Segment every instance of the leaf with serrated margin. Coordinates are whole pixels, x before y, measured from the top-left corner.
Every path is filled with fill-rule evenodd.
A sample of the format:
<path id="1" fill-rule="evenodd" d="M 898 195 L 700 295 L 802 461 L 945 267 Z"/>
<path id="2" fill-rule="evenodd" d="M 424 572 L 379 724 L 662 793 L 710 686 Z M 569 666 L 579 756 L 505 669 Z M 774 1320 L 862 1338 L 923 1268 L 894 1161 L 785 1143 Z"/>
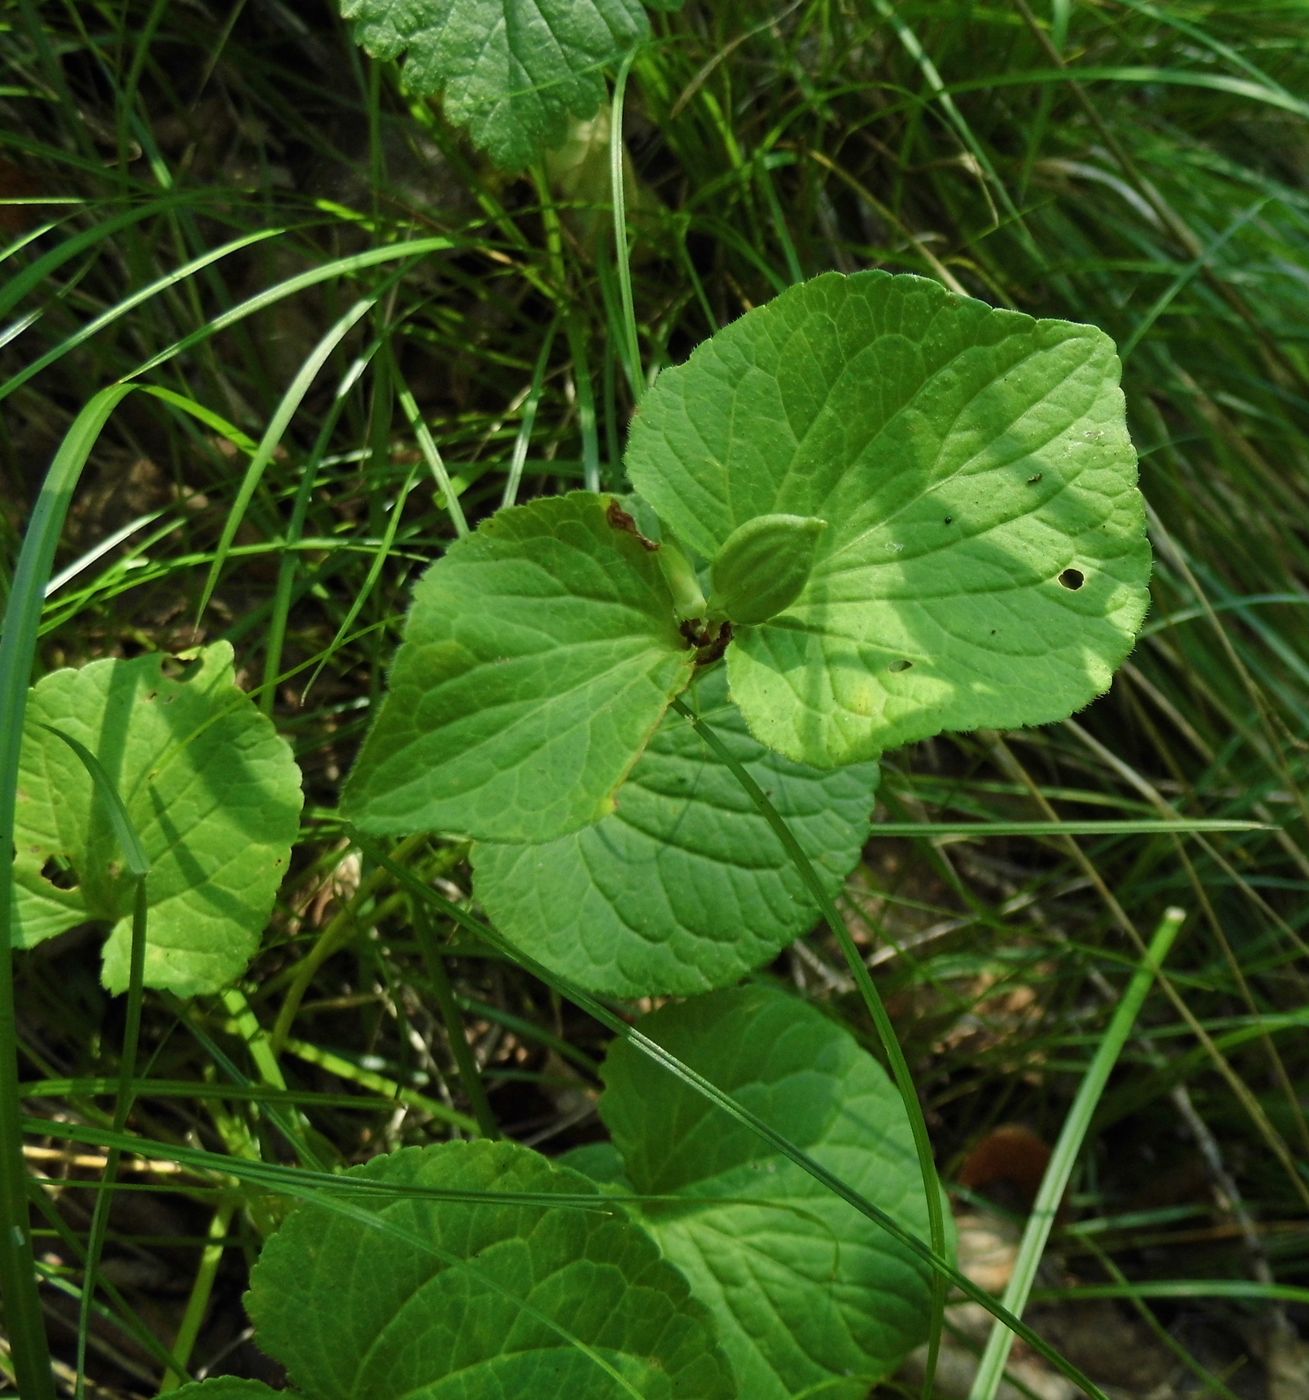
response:
<path id="1" fill-rule="evenodd" d="M 341 0 L 341 15 L 354 22 L 357 41 L 374 57 L 388 61 L 406 53 L 403 75 L 406 89 L 420 96 L 444 95 L 444 111 L 453 122 L 468 128 L 473 140 L 503 169 L 518 170 L 564 139 L 569 118 L 587 119 L 595 114 L 605 94 L 603 72 L 649 35 L 648 20 L 640 0 Z"/>
<path id="2" fill-rule="evenodd" d="M 253 1272 L 247 1302 L 259 1345 L 286 1366 L 293 1384 L 314 1400 L 366 1400 L 402 1395 L 412 1400 L 482 1400 L 486 1397 L 566 1396 L 570 1400 L 608 1400 L 632 1394 L 657 1400 L 725 1400 L 735 1394 L 708 1315 L 644 1230 L 621 1214 L 550 1203 L 554 1196 L 588 1197 L 596 1189 L 587 1178 L 514 1143 L 474 1142 L 404 1149 L 345 1172 L 343 1180 L 449 1192 L 456 1198 L 398 1194 L 375 1200 L 352 1194 L 348 1213 L 328 1201 L 299 1206 L 268 1242 Z"/>
<path id="3" fill-rule="evenodd" d="M 803 1393 L 860 1400 L 925 1337 L 931 1312 L 927 1268 L 878 1226 L 630 1042 L 617 1041 L 605 1060 L 600 1108 L 614 1145 L 582 1148 L 564 1158 L 616 1195 L 671 1196 L 672 1200 L 632 1201 L 631 1206 L 718 1321 L 719 1336 L 736 1372 L 737 1394 L 755 1400 L 786 1400 Z M 884 1072 L 851 1035 L 810 1005 L 768 986 L 746 986 L 663 1008 L 637 1022 L 639 1031 L 726 1092 L 921 1239 L 928 1231 L 921 1176 L 903 1104 Z"/>
<path id="4" fill-rule="evenodd" d="M 449 550 L 419 582 L 383 706 L 345 789 L 342 808 L 364 830 L 378 835 L 451 830 L 492 841 L 546 841 L 599 819 L 613 809 L 613 796 L 653 733 L 671 698 L 687 685 L 694 658 L 678 628 L 656 556 L 609 497 L 578 492 L 501 510 Z"/>
<path id="5" fill-rule="evenodd" d="M 831 767 L 946 731 L 1039 724 L 1065 717 L 1100 694 L 1131 647 L 1146 610 L 1150 557 L 1113 343 L 1093 327 L 998 310 L 915 276 L 825 274 L 748 313 L 659 377 L 633 424 L 626 460 L 632 483 L 681 541 L 711 560 L 734 530 L 756 516 L 784 513 L 827 519 L 806 585 L 789 607 L 759 626 L 739 627 L 727 654 L 732 694 L 758 739 L 798 761 Z"/>
<path id="6" fill-rule="evenodd" d="M 32 690 L 25 723 L 16 812 L 15 942 L 29 947 L 78 924 L 93 920 L 111 925 L 102 978 L 112 992 L 127 987 L 134 887 L 103 804 L 81 759 L 47 725 L 78 741 L 97 758 L 126 809 L 149 863 L 144 984 L 186 996 L 215 991 L 242 974 L 256 950 L 289 861 L 302 803 L 299 772 L 289 747 L 234 681 L 232 647 L 223 641 L 200 651 L 197 662 L 175 675 L 161 655 L 99 661 L 46 675 Z"/>
<path id="7" fill-rule="evenodd" d="M 617 810 L 603 821 L 555 841 L 533 845 L 475 844 L 472 855 L 476 895 L 499 930 L 510 942 L 555 971 L 593 991 L 620 996 L 695 993 L 734 982 L 814 926 L 819 910 L 781 843 L 734 775 L 699 738 L 689 721 L 671 710 L 619 793 Z M 878 771 L 872 762 L 823 773 L 769 752 L 750 736 L 728 694 L 722 666 L 701 677 L 687 698 L 764 791 L 787 822 L 829 894 L 837 893 L 867 837 Z"/>

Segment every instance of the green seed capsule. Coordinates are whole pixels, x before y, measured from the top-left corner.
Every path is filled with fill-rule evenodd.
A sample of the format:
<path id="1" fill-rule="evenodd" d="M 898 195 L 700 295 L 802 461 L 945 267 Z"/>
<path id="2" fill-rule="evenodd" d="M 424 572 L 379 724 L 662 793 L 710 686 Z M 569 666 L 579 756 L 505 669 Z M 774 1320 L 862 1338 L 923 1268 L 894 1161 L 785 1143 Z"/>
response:
<path id="1" fill-rule="evenodd" d="M 823 519 L 785 514 L 758 516 L 741 524 L 725 541 L 712 566 L 712 591 L 709 603 L 710 614 L 723 616 L 736 624 L 759 624 L 780 613 L 798 597 L 809 578 L 819 538 L 828 525 Z"/>

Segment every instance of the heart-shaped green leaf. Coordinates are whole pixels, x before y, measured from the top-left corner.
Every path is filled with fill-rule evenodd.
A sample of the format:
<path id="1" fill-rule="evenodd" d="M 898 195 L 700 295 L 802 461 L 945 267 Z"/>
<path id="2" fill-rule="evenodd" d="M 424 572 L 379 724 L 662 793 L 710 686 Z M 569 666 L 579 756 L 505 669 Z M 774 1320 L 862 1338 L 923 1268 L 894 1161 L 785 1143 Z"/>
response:
<path id="1" fill-rule="evenodd" d="M 420 581 L 390 678 L 389 693 L 345 790 L 342 807 L 363 829 L 379 835 L 448 829 L 493 841 L 546 841 L 599 819 L 612 810 L 614 793 L 645 746 L 673 695 L 687 685 L 694 658 L 679 630 L 652 542 L 643 539 L 612 498 L 578 492 L 500 511 L 450 550 Z"/>
<path id="2" fill-rule="evenodd" d="M 610 1400 L 622 1396 L 715 1400 L 735 1395 L 707 1314 L 646 1233 L 620 1214 L 551 1204 L 552 1196 L 590 1196 L 596 1189 L 588 1179 L 511 1143 L 474 1142 L 402 1150 L 346 1172 L 344 1179 L 452 1193 L 452 1198 L 397 1194 L 374 1200 L 357 1195 L 298 1207 L 266 1245 L 253 1273 L 247 1303 L 261 1347 L 285 1364 L 295 1388 L 313 1400 L 365 1400 L 403 1396 L 410 1400 L 483 1400 L 490 1396 L 567 1396 L 571 1400 Z"/>
<path id="3" fill-rule="evenodd" d="M 391 59 L 408 50 L 403 79 L 408 90 L 423 97 L 443 93 L 445 112 L 452 121 L 468 127 L 473 138 L 504 169 L 519 169 L 564 138 L 569 115 L 584 119 L 594 114 L 604 97 L 603 71 L 650 33 L 645 10 L 637 0 L 368 0 L 340 0 L 343 17 L 354 20 L 358 42 L 378 59 Z"/>
<path id="4" fill-rule="evenodd" d="M 597 824 L 552 842 L 529 845 L 476 844 L 473 851 L 476 894 L 502 935 L 545 965 L 593 991 L 622 996 L 700 992 L 735 981 L 812 927 L 819 911 L 778 839 L 729 769 L 706 747 L 688 721 L 671 710 L 619 794 L 617 811 Z M 689 698 L 785 818 L 830 894 L 840 889 L 866 838 L 878 770 L 872 762 L 823 773 L 771 753 L 750 737 L 728 695 L 722 666 L 700 677 Z"/>
<path id="5" fill-rule="evenodd" d="M 146 884 L 148 906 L 145 984 L 187 995 L 215 991 L 242 973 L 256 950 L 288 863 L 302 802 L 298 770 L 288 745 L 234 682 L 232 647 L 216 642 L 183 675 L 166 674 L 161 655 L 93 662 L 79 670 L 54 671 L 33 687 L 26 718 L 16 811 L 15 942 L 28 947 L 89 919 L 113 925 L 104 956 L 104 983 L 113 992 L 127 985 L 133 890 L 109 816 L 82 761 L 47 725 L 78 741 L 97 758 L 122 802 L 151 865 Z"/>
<path id="6" fill-rule="evenodd" d="M 803 1393 L 859 1400 L 926 1336 L 930 1291 L 925 1267 L 876 1225 L 631 1044 L 617 1041 L 606 1058 L 601 1111 L 614 1145 L 579 1149 L 565 1159 L 618 1192 L 674 1196 L 674 1201 L 634 1202 L 633 1208 L 717 1319 L 721 1342 L 736 1372 L 737 1395 L 757 1400 L 786 1400 Z M 772 988 L 751 986 L 705 996 L 643 1017 L 637 1028 L 750 1110 L 921 1238 L 928 1232 L 921 1178 L 903 1105 L 885 1074 L 851 1036 L 813 1008 Z"/>
<path id="7" fill-rule="evenodd" d="M 626 461 L 633 484 L 677 536 L 709 560 L 746 521 L 778 512 L 827 520 L 805 588 L 783 612 L 758 626 L 739 627 L 727 654 L 732 693 L 758 739 L 799 761 L 830 767 L 947 730 L 1039 724 L 1066 716 L 1102 692 L 1132 644 L 1146 609 L 1150 559 L 1113 343 L 1095 328 L 997 310 L 921 278 L 872 273 L 823 275 L 744 315 L 659 378 L 633 424 Z"/>

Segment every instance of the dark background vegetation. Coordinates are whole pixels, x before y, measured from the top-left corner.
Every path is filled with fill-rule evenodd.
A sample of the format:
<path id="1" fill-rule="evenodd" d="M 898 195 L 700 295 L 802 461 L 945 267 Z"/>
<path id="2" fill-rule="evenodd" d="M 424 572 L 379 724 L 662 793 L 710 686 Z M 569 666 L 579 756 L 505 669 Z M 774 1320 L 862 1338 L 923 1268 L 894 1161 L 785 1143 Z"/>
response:
<path id="1" fill-rule="evenodd" d="M 1052 1141 L 1124 983 L 1164 910 L 1180 906 L 1188 923 L 1100 1106 L 1044 1276 L 1050 1334 L 1119 1395 L 1296 1395 L 1294 1331 L 1309 1322 L 1309 1113 L 1306 791 L 1309 766 L 1309 8 L 1301 1 L 1062 4 L 828 1 L 690 4 L 662 17 L 628 89 L 635 299 L 645 366 L 675 362 L 717 327 L 804 276 L 873 266 L 925 274 L 998 305 L 1096 323 L 1117 339 L 1156 555 L 1152 610 L 1141 642 L 1107 698 L 1063 726 L 933 741 L 890 756 L 878 815 L 899 821 L 1220 818 L 1264 822 L 1264 830 L 1198 836 L 873 838 L 847 897 L 916 1074 L 943 1172 L 955 1182 L 973 1144 L 1004 1123 Z M 594 482 L 615 486 L 630 403 L 608 210 L 573 206 L 540 172 L 506 176 L 357 48 L 329 3 L 63 3 L 5 5 L 0 194 L 26 202 L 2 208 L 7 288 L 63 239 L 78 250 L 6 308 L 0 555 L 6 582 L 38 480 L 89 395 L 206 327 L 247 297 L 380 243 L 443 234 L 450 251 L 333 277 L 174 354 L 142 377 L 218 414 L 212 430 L 142 394 L 126 399 L 102 438 L 73 504 L 41 646 L 41 669 L 229 637 L 242 674 L 294 743 L 308 790 L 301 849 L 245 994 L 265 1029 L 293 1010 L 280 1067 L 333 1162 L 450 1134 L 449 1110 L 468 1110 L 448 1044 L 470 1036 L 503 1132 L 549 1150 L 591 1138 L 600 1029 L 513 966 L 451 932 L 449 980 L 419 956 L 402 896 L 359 866 L 333 807 L 385 673 L 413 578 L 453 534 L 409 417 L 422 416 L 474 522 L 498 505 L 516 448 L 526 495 Z M 118 1291 L 91 1337 L 92 1394 L 150 1396 L 161 1375 L 142 1338 L 173 1342 L 190 1297 L 198 1325 L 192 1368 L 252 1368 L 238 1300 L 262 1220 L 209 1183 L 131 1164 L 103 1268 Z M 255 1103 L 234 1096 L 217 1050 L 254 1078 L 249 1031 L 219 1002 L 148 1005 L 137 1133 L 282 1158 L 283 1144 Z M 98 987 L 98 935 L 89 931 L 17 959 L 29 1112 L 99 1121 L 96 1081 L 115 1072 L 123 1010 Z M 245 449 L 220 420 L 257 441 L 328 327 L 361 295 L 376 301 L 309 386 L 247 511 L 197 627 L 200 597 L 244 472 Z M 52 1138 L 30 1165 L 63 1185 L 40 1250 L 54 1277 L 73 1285 L 96 1161 Z M 835 948 L 819 934 L 771 969 L 872 1037 Z M 452 899 L 469 895 L 461 847 L 433 839 L 417 867 Z M 1091 1283 L 1119 1288 L 1110 1304 L 1058 1300 Z M 1240 1281 L 1241 1297 L 1185 1283 Z"/>

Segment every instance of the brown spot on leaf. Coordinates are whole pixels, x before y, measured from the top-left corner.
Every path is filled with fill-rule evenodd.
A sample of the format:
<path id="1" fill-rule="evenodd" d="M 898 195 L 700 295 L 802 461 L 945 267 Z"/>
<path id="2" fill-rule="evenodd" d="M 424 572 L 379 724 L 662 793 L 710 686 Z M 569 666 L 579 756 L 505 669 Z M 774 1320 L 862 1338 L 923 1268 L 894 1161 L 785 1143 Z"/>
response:
<path id="1" fill-rule="evenodd" d="M 659 549 L 659 544 L 641 533 L 633 516 L 622 508 L 617 501 L 611 499 L 606 510 L 606 518 L 611 527 L 634 536 L 646 550 L 653 552 Z"/>

